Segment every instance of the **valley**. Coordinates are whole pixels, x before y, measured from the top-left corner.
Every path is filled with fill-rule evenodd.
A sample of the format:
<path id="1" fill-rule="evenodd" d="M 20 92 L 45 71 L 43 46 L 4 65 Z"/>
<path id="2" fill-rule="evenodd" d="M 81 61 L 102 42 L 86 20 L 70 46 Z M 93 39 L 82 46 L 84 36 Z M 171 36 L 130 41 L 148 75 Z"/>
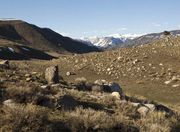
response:
<path id="1" fill-rule="evenodd" d="M 0 95 L 1 102 L 0 103 L 0 126 L 2 131 L 46 131 L 50 132 L 55 131 L 128 131 L 136 132 L 143 131 L 179 131 L 180 112 L 180 36 L 171 34 L 160 34 L 161 37 L 143 44 L 139 43 L 124 46 L 120 48 L 106 49 L 88 45 L 77 40 L 62 36 L 47 28 L 41 28 L 31 24 L 21 21 L 13 21 L 9 22 L 4 21 L 0 23 Z M 141 37 L 130 40 L 135 41 Z"/>

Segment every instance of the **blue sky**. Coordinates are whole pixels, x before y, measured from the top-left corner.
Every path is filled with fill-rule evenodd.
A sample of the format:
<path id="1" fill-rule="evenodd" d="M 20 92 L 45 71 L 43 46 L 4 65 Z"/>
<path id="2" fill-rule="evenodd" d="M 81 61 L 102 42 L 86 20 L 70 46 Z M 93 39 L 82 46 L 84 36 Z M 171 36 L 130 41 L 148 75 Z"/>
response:
<path id="1" fill-rule="evenodd" d="M 0 18 L 12 18 L 21 19 L 26 21 L 37 25 L 43 27 L 48 27 L 62 34 L 77 38 L 81 37 L 94 36 L 104 36 L 117 33 L 122 34 L 132 33 L 133 34 L 140 34 L 145 33 L 158 32 L 168 30 L 180 29 L 180 0 L 1 0 L 0 9 Z"/>

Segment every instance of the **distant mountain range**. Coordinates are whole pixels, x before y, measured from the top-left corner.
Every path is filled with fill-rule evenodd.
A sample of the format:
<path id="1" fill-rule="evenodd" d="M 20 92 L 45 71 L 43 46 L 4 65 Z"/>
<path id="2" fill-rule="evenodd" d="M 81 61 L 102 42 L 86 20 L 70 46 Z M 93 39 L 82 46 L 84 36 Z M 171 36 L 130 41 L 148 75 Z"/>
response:
<path id="1" fill-rule="evenodd" d="M 95 36 L 93 37 L 88 37 L 79 39 L 79 41 L 80 41 L 87 44 L 92 46 L 96 46 L 100 48 L 112 48 L 118 46 L 122 44 L 123 45 L 124 43 L 136 38 L 142 35 L 132 34 L 127 34 L 123 35 L 117 34 L 112 34 L 114 35 L 110 35 L 106 37 L 99 37 Z"/>
<path id="2" fill-rule="evenodd" d="M 159 33 L 155 33 L 143 35 L 144 34 L 128 34 L 122 35 L 118 34 L 110 35 L 106 37 L 96 37 L 82 38 L 78 41 L 80 41 L 89 45 L 97 46 L 98 47 L 102 49 L 115 48 L 121 47 L 132 46 L 144 44 L 146 44 L 156 40 L 160 39 L 164 36 L 163 33 L 163 32 Z M 172 30 L 174 31 L 170 31 L 171 35 L 178 36 L 176 35 L 180 35 L 180 30 Z"/>

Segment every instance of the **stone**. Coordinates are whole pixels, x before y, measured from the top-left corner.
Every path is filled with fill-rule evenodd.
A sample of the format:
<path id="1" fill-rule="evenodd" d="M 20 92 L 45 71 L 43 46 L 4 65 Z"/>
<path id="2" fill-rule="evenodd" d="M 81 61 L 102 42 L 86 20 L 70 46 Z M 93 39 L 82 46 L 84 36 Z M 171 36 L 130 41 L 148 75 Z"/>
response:
<path id="1" fill-rule="evenodd" d="M 50 84 L 54 84 L 59 83 L 59 77 L 58 70 L 58 66 L 52 66 L 47 68 L 46 67 L 45 74 L 45 78 L 49 85 Z"/>
<path id="2" fill-rule="evenodd" d="M 147 109 L 148 107 L 150 111 L 154 111 L 156 107 L 155 106 L 154 104 L 144 104 L 145 107 L 146 105 Z"/>
<path id="3" fill-rule="evenodd" d="M 31 81 L 31 78 L 27 77 L 29 78 L 26 78 L 26 80 L 27 82 Z"/>
<path id="4" fill-rule="evenodd" d="M 52 88 L 59 87 L 61 85 L 59 84 L 52 84 L 51 86 Z"/>
<path id="5" fill-rule="evenodd" d="M 82 77 L 80 78 L 76 78 L 75 81 L 75 85 L 78 90 L 87 90 L 87 85 L 88 83 L 86 78 Z"/>
<path id="6" fill-rule="evenodd" d="M 139 108 L 138 107 L 137 112 L 142 116 L 146 116 L 148 114 L 149 110 L 150 109 L 144 106 L 143 106 Z"/>
<path id="7" fill-rule="evenodd" d="M 32 75 L 28 74 L 25 74 L 25 77 L 30 77 Z"/>
<path id="8" fill-rule="evenodd" d="M 35 75 L 37 74 L 37 72 L 33 72 L 30 74 Z"/>
<path id="9" fill-rule="evenodd" d="M 67 73 L 66 71 L 66 75 L 69 76 L 71 75 L 71 72 L 68 71 Z"/>
<path id="10" fill-rule="evenodd" d="M 93 90 L 91 91 L 99 92 L 103 91 L 103 87 L 104 86 L 100 85 L 94 84 L 96 85 L 93 85 L 91 89 Z"/>
<path id="11" fill-rule="evenodd" d="M 57 107 L 60 108 L 64 109 L 65 110 L 73 110 L 78 106 L 78 102 L 71 96 L 69 95 L 65 95 L 61 97 L 60 97 L 57 102 Z"/>
<path id="12" fill-rule="evenodd" d="M 173 76 L 171 80 L 174 81 L 179 81 L 180 79 L 180 78 L 179 78 L 175 76 Z"/>
<path id="13" fill-rule="evenodd" d="M 108 85 L 109 83 L 105 80 L 97 80 L 93 83 L 95 84 L 102 85 Z"/>
<path id="14" fill-rule="evenodd" d="M 51 87 L 48 85 L 42 85 L 41 88 L 44 89 L 49 89 Z"/>
<path id="15" fill-rule="evenodd" d="M 9 61 L 7 60 L 2 60 L 4 61 L 0 61 L 0 65 L 9 65 Z"/>
<path id="16" fill-rule="evenodd" d="M 9 61 L 7 60 L 2 60 L 4 61 L 0 61 L 0 67 L 3 68 L 9 68 Z"/>
<path id="17" fill-rule="evenodd" d="M 112 92 L 112 94 L 111 95 L 117 99 L 120 99 L 120 95 L 119 92 Z"/>
<path id="18" fill-rule="evenodd" d="M 180 87 L 180 84 L 175 84 L 171 86 L 174 88 L 179 87 Z"/>
<path id="19" fill-rule="evenodd" d="M 76 85 L 81 84 L 83 83 L 84 85 L 87 81 L 88 80 L 84 77 L 80 77 L 75 79 L 75 83 Z"/>
<path id="20" fill-rule="evenodd" d="M 7 101 L 6 99 L 3 103 L 3 105 L 4 105 L 10 108 L 16 108 L 17 105 L 16 104 L 14 101 L 15 100 L 9 99 Z"/>
<path id="21" fill-rule="evenodd" d="M 140 106 L 140 103 L 129 103 L 133 106 L 136 107 Z"/>
<path id="22" fill-rule="evenodd" d="M 111 69 L 109 68 L 107 69 L 108 73 Z"/>
<path id="23" fill-rule="evenodd" d="M 133 64 L 135 64 L 141 61 L 137 59 L 136 58 L 133 62 Z"/>
<path id="24" fill-rule="evenodd" d="M 119 92 L 120 95 L 124 94 L 123 93 L 122 89 L 118 83 L 112 82 L 110 84 L 109 82 L 109 86 L 111 90 L 111 92 Z"/>
<path id="25" fill-rule="evenodd" d="M 168 85 L 168 84 L 172 83 L 172 80 L 168 80 L 168 81 L 163 82 Z"/>

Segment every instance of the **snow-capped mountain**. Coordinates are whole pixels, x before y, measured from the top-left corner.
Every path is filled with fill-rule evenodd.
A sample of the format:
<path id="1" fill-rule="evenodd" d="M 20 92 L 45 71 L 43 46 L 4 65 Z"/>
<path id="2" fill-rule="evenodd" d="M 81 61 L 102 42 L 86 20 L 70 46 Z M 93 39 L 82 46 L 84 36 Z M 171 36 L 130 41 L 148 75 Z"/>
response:
<path id="1" fill-rule="evenodd" d="M 150 42 L 155 41 L 164 37 L 164 32 L 159 32 L 161 33 L 153 33 L 144 35 L 131 40 L 126 42 L 125 44 L 128 46 L 134 46 L 138 45 L 152 43 Z M 180 30 L 171 30 L 173 31 L 169 31 L 172 36 L 180 36 Z"/>
<path id="2" fill-rule="evenodd" d="M 82 38 L 79 40 L 89 45 L 93 45 L 98 47 L 101 48 L 112 48 L 117 46 L 122 45 L 126 42 L 141 36 L 142 35 L 134 34 L 123 34 L 125 35 L 117 34 L 112 34 L 114 35 L 109 35 L 106 37 L 96 37 L 98 36 L 90 37 Z"/>
<path id="3" fill-rule="evenodd" d="M 130 46 L 135 46 L 143 44 L 146 44 L 156 40 L 160 39 L 164 37 L 164 32 L 159 32 L 161 33 L 142 34 L 123 34 L 125 35 L 117 34 L 109 35 L 106 37 L 90 37 L 82 38 L 79 40 L 77 40 L 87 44 L 91 46 L 95 46 L 100 48 L 103 49 L 112 48 L 116 48 Z M 180 30 L 172 30 L 174 31 L 169 31 L 172 36 L 180 36 Z"/>

